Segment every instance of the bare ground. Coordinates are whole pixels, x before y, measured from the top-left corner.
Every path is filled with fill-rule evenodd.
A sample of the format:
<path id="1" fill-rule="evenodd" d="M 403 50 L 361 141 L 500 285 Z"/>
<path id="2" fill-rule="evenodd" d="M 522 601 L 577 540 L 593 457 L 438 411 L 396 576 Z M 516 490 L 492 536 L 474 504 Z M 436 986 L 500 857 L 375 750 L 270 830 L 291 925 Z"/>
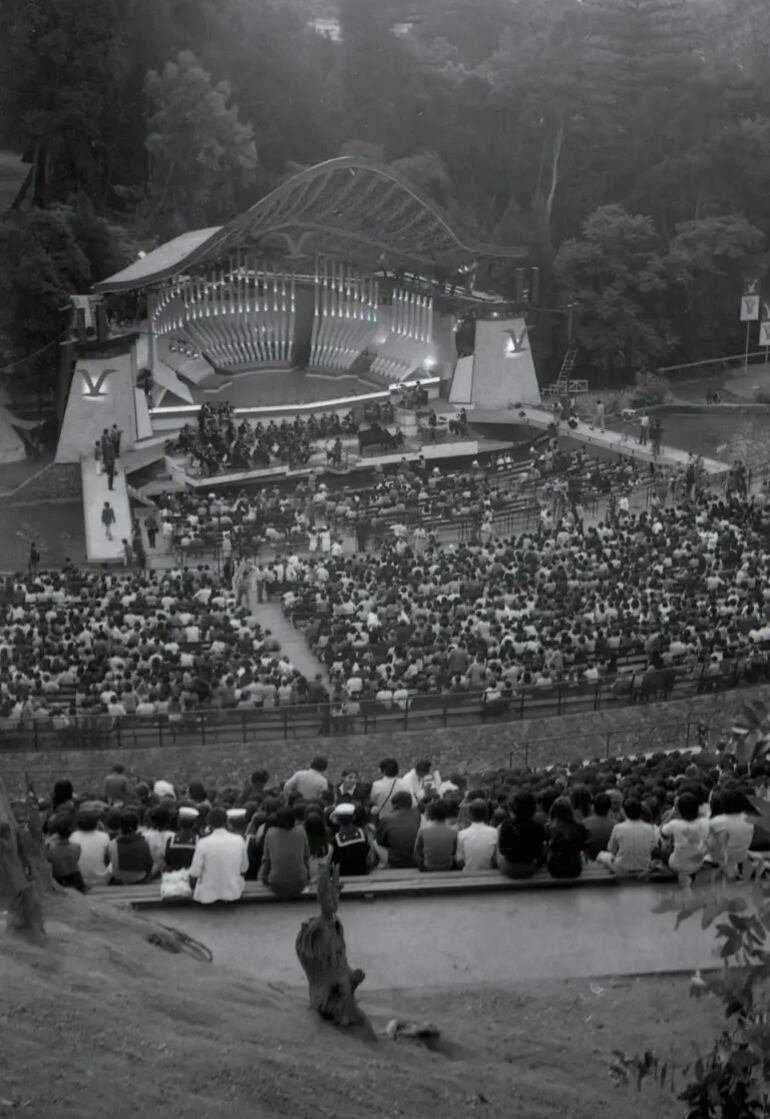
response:
<path id="1" fill-rule="evenodd" d="M 65 897 L 51 902 L 48 947 L 36 950 L 0 932 L 0 1117 L 18 1115 L 33 1119 L 133 1119 L 136 1115 L 207 1119 L 224 1115 L 231 1119 L 400 1117 L 466 1119 L 471 1110 L 492 1119 L 594 1119 L 612 1109 L 613 1119 L 672 1118 L 682 1113 L 672 1094 L 653 1087 L 642 1094 L 614 1087 L 607 1072 L 613 1047 L 635 1052 L 651 1047 L 670 1059 L 691 1060 L 694 1047 L 704 1047 L 717 1030 L 719 1006 L 688 999 L 688 978 L 581 980 L 498 989 L 459 989 L 367 996 L 365 984 L 360 999 L 379 1033 L 392 1016 L 433 1020 L 442 1031 L 442 1051 L 430 1052 L 412 1042 L 361 1043 L 319 1022 L 309 1011 L 302 993 L 255 981 L 221 965 L 204 965 L 185 955 L 169 955 L 144 941 L 150 923 L 88 899 Z"/>

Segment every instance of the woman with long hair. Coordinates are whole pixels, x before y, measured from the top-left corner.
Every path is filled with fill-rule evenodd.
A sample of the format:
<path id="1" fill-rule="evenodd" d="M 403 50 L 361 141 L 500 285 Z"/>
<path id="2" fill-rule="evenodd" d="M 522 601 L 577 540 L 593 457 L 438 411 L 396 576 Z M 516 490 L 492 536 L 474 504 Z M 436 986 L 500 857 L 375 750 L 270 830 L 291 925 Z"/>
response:
<path id="1" fill-rule="evenodd" d="M 512 797 L 510 804 L 511 816 L 504 819 L 499 828 L 497 862 L 503 875 L 513 878 L 529 878 L 543 862 L 547 840 L 546 829 L 535 818 L 537 806 L 535 796 L 528 790 L 521 790 Z"/>
<path id="2" fill-rule="evenodd" d="M 548 843 L 546 865 L 551 876 L 562 879 L 575 878 L 581 874 L 583 866 L 583 855 L 588 837 L 587 829 L 575 816 L 571 801 L 568 797 L 560 796 L 551 804 L 548 827 Z"/>
<path id="3" fill-rule="evenodd" d="M 73 786 L 71 781 L 67 779 L 60 779 L 55 782 L 51 802 L 51 814 L 52 816 L 58 813 L 73 812 L 75 807 Z"/>

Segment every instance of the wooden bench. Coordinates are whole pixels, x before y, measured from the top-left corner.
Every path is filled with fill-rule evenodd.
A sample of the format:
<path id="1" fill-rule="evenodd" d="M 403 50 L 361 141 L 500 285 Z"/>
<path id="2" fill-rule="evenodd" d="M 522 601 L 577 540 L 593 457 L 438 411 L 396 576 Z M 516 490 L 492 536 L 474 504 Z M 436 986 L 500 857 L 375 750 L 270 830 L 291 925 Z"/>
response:
<path id="1" fill-rule="evenodd" d="M 422 873 L 412 868 L 400 870 L 389 869 L 379 870 L 369 875 L 342 879 L 342 900 L 374 900 L 378 898 L 455 895 L 469 893 L 518 891 L 611 887 L 622 885 L 674 881 L 674 876 L 664 872 L 658 873 L 646 879 L 618 879 L 602 867 L 594 864 L 585 867 L 578 879 L 554 879 L 544 869 L 527 879 L 508 879 L 497 871 Z M 160 899 L 158 882 L 129 886 L 98 886 L 89 891 L 89 897 L 138 909 L 170 908 L 195 904 L 190 898 Z M 235 904 L 280 903 L 286 900 L 278 898 L 260 882 L 247 882 L 241 899 Z M 297 900 L 315 900 L 315 887 L 309 886 Z"/>

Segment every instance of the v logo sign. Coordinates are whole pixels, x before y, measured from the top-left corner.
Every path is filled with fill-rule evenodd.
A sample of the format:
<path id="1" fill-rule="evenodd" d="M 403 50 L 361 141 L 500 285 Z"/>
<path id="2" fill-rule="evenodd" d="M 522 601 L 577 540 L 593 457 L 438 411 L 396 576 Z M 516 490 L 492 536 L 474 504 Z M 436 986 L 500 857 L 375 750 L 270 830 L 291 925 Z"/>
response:
<path id="1" fill-rule="evenodd" d="M 82 376 L 84 384 L 84 390 L 83 395 L 91 397 L 97 397 L 106 395 L 106 389 L 102 391 L 106 378 L 117 370 L 107 368 L 102 371 L 94 382 L 89 372 L 85 369 L 78 369 L 77 371 Z"/>
<path id="2" fill-rule="evenodd" d="M 510 339 L 512 344 L 512 351 L 515 353 L 521 353 L 524 349 L 527 333 L 527 328 L 525 324 L 518 335 L 515 329 L 506 330 L 506 333 Z"/>

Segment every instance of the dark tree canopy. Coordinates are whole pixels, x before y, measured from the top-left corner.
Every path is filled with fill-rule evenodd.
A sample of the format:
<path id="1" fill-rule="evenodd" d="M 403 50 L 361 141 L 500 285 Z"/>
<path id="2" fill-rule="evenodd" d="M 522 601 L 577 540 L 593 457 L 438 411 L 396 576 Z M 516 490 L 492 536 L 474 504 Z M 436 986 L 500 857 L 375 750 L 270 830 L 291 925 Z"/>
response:
<path id="1" fill-rule="evenodd" d="M 0 145 L 25 153 L 33 172 L 21 211 L 0 217 L 0 239 L 6 258 L 0 326 L 0 366 L 61 330 L 61 314 L 52 309 L 70 285 L 81 286 L 100 278 L 133 238 L 144 246 L 186 228 L 218 223 L 256 201 L 291 171 L 361 145 L 404 171 L 480 240 L 527 244 L 541 271 L 543 304 L 562 305 L 571 294 L 580 301 L 578 333 L 585 365 L 621 380 L 641 366 L 704 358 L 732 351 L 740 333 L 733 310 L 747 267 L 763 273 L 770 226 L 770 85 L 766 79 L 770 26 L 763 0 L 442 0 L 361 2 L 353 0 L 131 0 L 9 0 L 0 7 Z M 542 362 L 557 364 L 565 346 L 559 318 L 546 318 L 534 334 Z M 632 231 L 647 231 L 640 275 L 621 283 Z M 340 35 L 324 38 L 312 24 L 320 16 L 338 18 Z M 623 313 L 599 326 L 598 306 L 621 299 Z M 510 278 L 498 269 L 494 282 L 505 288 Z"/>

